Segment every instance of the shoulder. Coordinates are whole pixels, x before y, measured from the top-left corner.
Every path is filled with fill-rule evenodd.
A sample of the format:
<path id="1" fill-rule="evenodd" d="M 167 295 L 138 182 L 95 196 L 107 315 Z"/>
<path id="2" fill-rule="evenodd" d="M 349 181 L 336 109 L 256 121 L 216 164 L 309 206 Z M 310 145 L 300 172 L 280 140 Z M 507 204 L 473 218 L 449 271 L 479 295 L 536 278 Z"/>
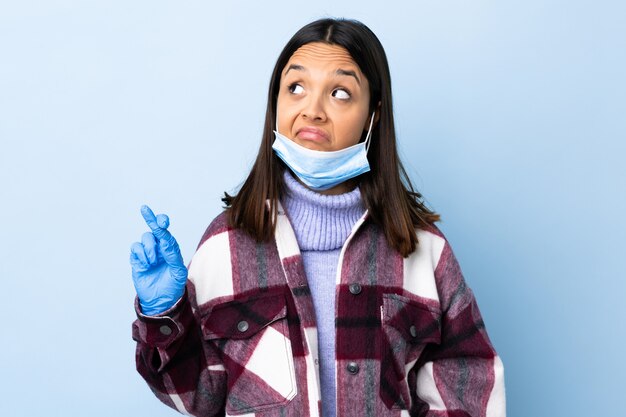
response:
<path id="1" fill-rule="evenodd" d="M 444 249 L 447 245 L 446 239 L 442 232 L 434 225 L 415 229 L 418 241 L 416 248 L 410 255 L 402 260 L 403 282 L 404 290 L 410 294 L 426 299 L 440 301 L 439 283 L 437 279 L 437 271 Z"/>
<path id="2" fill-rule="evenodd" d="M 199 276 L 201 271 L 209 271 L 214 269 L 219 264 L 225 272 L 230 262 L 226 262 L 230 255 L 230 232 L 232 229 L 229 225 L 226 211 L 224 211 L 213 219 L 204 232 L 188 267 L 190 273 L 189 277 L 192 282 Z"/>
<path id="3" fill-rule="evenodd" d="M 227 211 L 219 214 L 209 225 L 204 233 L 188 267 L 188 282 L 193 284 L 193 295 L 198 306 L 204 308 L 219 302 L 225 302 L 250 291 L 255 292 L 264 282 L 267 287 L 274 285 L 276 280 L 282 280 L 282 267 L 273 242 L 258 242 L 243 229 L 229 226 Z"/>
<path id="4" fill-rule="evenodd" d="M 437 275 L 442 275 L 451 264 L 455 264 L 457 262 L 448 239 L 440 229 L 434 225 L 430 225 L 424 228 L 416 230 L 419 243 L 416 252 L 429 253 L 433 258 L 433 266 Z"/>
<path id="5" fill-rule="evenodd" d="M 205 242 L 211 238 L 229 231 L 231 229 L 228 220 L 227 211 L 223 211 L 210 222 L 210 223 L 203 234 L 197 246 L 196 250 L 200 249 L 200 248 Z"/>
<path id="6" fill-rule="evenodd" d="M 228 213 L 224 210 L 211 222 L 203 234 L 201 239 L 188 267 L 188 279 L 193 285 L 197 305 L 201 305 L 216 297 L 233 295 L 232 274 L 231 249 L 234 228 L 229 227 Z"/>
<path id="7" fill-rule="evenodd" d="M 408 259 L 415 258 L 428 258 L 429 264 L 433 269 L 437 268 L 446 249 L 449 245 L 447 239 L 441 230 L 436 225 L 433 224 L 425 226 L 415 229 L 418 241 L 418 243 L 415 251 L 409 255 Z"/>
<path id="8" fill-rule="evenodd" d="M 427 263 L 430 270 L 432 270 L 434 282 L 441 305 L 442 309 L 454 315 L 473 300 L 473 294 L 465 279 L 460 265 L 456 257 L 449 241 L 440 229 L 433 225 L 418 231 L 418 241 L 419 239 L 418 249 L 413 253 L 418 259 L 422 258 L 421 263 Z M 426 261 L 422 260 L 425 258 L 431 258 Z M 419 260 L 416 264 L 420 264 Z"/>
<path id="9" fill-rule="evenodd" d="M 461 269 L 447 238 L 441 230 L 435 225 L 431 225 L 416 229 L 418 244 L 416 250 L 403 260 L 404 282 L 405 289 L 414 294 L 439 301 L 443 309 L 449 308 L 452 298 L 458 297 L 464 298 L 464 294 L 469 296 L 469 292 L 464 280 Z"/>

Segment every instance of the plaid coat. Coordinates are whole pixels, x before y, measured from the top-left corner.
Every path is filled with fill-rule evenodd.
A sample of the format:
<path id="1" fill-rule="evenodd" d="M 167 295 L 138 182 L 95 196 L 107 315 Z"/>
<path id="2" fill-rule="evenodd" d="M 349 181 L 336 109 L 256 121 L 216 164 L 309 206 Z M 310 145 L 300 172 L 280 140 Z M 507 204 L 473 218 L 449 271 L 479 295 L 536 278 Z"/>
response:
<path id="1" fill-rule="evenodd" d="M 189 276 L 185 296 L 171 309 L 157 317 L 143 316 L 135 302 L 138 318 L 133 324 L 133 338 L 137 341 L 136 362 L 138 371 L 161 401 L 182 413 L 197 416 L 241 415 L 270 417 L 289 416 L 305 417 L 321 415 L 317 337 L 314 309 L 295 235 L 287 217 L 280 208 L 274 242 L 257 243 L 242 230 L 228 228 L 224 213 L 217 217 L 207 229 L 189 265 Z M 472 291 L 466 285 L 458 264 L 446 239 L 436 227 L 418 231 L 419 246 L 407 259 L 389 246 L 380 228 L 368 220 L 366 213 L 356 224 L 341 251 L 336 280 L 336 403 L 338 416 L 504 417 L 505 413 L 503 366 L 489 339 Z"/>

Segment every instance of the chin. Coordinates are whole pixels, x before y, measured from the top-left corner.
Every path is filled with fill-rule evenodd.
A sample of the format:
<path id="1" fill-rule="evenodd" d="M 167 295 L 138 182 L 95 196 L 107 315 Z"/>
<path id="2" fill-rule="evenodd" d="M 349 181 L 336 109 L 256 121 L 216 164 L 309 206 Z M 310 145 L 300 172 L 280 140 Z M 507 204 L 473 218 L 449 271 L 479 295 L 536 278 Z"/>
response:
<path id="1" fill-rule="evenodd" d="M 311 141 L 303 141 L 301 142 L 296 142 L 300 145 L 308 149 L 318 151 L 327 151 L 327 149 L 325 149 L 319 144 L 315 142 Z"/>

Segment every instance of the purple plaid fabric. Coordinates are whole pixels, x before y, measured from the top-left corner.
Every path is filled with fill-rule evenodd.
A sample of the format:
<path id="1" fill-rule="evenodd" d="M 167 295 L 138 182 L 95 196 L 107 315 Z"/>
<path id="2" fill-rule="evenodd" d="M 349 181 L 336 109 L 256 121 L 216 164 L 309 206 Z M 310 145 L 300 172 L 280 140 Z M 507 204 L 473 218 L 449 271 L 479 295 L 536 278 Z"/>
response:
<path id="1" fill-rule="evenodd" d="M 203 416 L 243 415 L 250 416 L 321 416 L 316 324 L 312 301 L 295 236 L 282 209 L 279 213 L 275 241 L 257 243 L 241 230 L 227 228 L 224 214 L 218 216 L 206 231 L 189 266 L 189 278 L 185 296 L 171 309 L 157 317 L 143 316 L 136 302 L 138 319 L 133 323 L 133 337 L 137 342 L 136 359 L 138 371 L 161 401 L 184 414 Z M 436 227 L 418 231 L 419 247 L 409 258 L 403 258 L 388 245 L 381 230 L 367 219 L 367 212 L 356 224 L 341 253 L 336 285 L 336 344 L 337 416 L 505 417 L 505 399 L 503 366 L 489 339 L 474 297 L 464 280 L 460 268 L 446 239 Z"/>

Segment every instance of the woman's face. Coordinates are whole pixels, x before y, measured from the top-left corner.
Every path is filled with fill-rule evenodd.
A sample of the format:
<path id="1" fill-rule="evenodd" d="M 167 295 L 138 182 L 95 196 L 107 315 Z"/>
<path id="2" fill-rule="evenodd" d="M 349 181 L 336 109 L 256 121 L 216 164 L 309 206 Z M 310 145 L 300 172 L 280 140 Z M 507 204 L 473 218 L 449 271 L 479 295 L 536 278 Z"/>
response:
<path id="1" fill-rule="evenodd" d="M 300 145 L 310 149 L 322 151 L 333 151 L 342 149 L 356 144 L 369 126 L 369 109 L 370 94 L 368 82 L 346 49 L 340 46 L 317 42 L 304 45 L 296 50 L 282 70 L 277 105 L 277 119 L 278 131 Z"/>

